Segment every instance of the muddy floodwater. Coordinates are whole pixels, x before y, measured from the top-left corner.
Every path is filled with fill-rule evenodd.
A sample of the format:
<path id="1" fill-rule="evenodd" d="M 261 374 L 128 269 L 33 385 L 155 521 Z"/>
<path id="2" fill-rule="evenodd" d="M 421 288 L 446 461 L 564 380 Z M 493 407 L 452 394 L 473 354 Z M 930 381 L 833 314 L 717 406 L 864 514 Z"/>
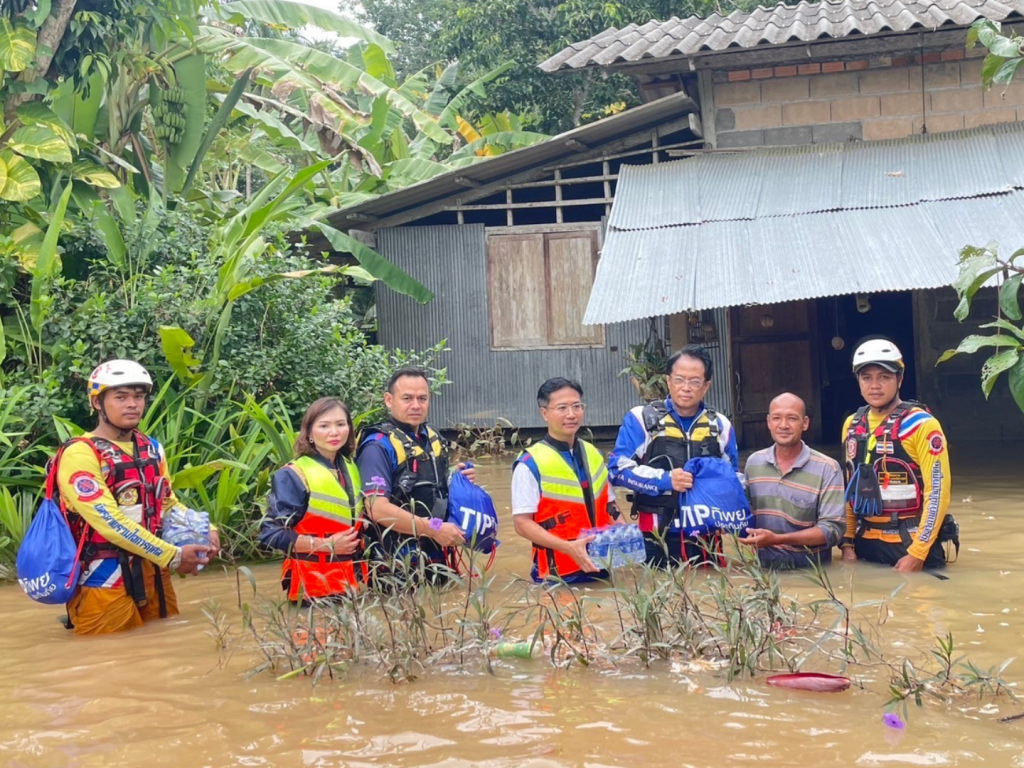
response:
<path id="1" fill-rule="evenodd" d="M 934 705 L 912 710 L 906 729 L 898 732 L 882 724 L 885 684 L 867 672 L 853 674 L 868 687 L 837 694 L 807 693 L 769 688 L 762 679 L 726 684 L 711 675 L 665 664 L 612 671 L 553 669 L 546 660 L 501 661 L 494 676 L 469 671 L 429 675 L 414 683 L 395 685 L 369 674 L 312 687 L 307 679 L 277 681 L 270 676 L 244 677 L 256 658 L 239 652 L 222 669 L 201 608 L 212 597 L 237 618 L 234 575 L 220 568 L 176 583 L 183 615 L 128 634 L 97 639 L 72 637 L 58 622 L 59 610 L 30 603 L 17 586 L 0 586 L 0 765 L 4 768 L 156 766 L 373 766 L 656 767 L 771 765 L 776 766 L 1024 766 L 1024 720 L 1000 724 L 997 718 L 1024 711 L 1024 702 L 964 700 L 950 709 Z M 960 651 L 985 668 L 1024 651 L 1024 490 L 1021 486 L 1021 446 L 1013 444 L 987 456 L 963 446 L 953 454 L 955 478 L 951 508 L 963 527 L 960 560 L 946 569 L 946 582 L 925 574 L 914 574 L 892 602 L 880 647 L 891 657 L 918 654 L 950 630 Z M 499 574 L 528 574 L 529 549 L 510 529 L 507 462 L 481 468 L 480 480 L 492 492 L 501 515 L 503 545 L 495 564 Z M 851 569 L 835 563 L 829 572 L 845 599 L 853 589 L 858 601 L 887 596 L 904 578 L 890 570 L 864 565 Z M 278 565 L 255 567 L 262 593 L 276 596 Z M 782 578 L 789 593 L 808 594 L 811 587 L 796 575 Z M 1005 679 L 1024 683 L 1024 659 L 1009 666 Z"/>

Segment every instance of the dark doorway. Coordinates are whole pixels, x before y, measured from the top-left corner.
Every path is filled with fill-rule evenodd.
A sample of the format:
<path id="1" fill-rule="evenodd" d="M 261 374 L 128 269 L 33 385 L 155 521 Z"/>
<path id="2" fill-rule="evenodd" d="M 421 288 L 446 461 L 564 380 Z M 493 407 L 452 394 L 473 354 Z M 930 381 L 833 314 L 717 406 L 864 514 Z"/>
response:
<path id="1" fill-rule="evenodd" d="M 911 292 L 888 292 L 868 295 L 858 302 L 858 297 L 850 295 L 818 300 L 818 334 L 821 353 L 821 411 L 823 440 L 827 443 L 840 443 L 840 431 L 845 418 L 863 404 L 857 383 L 852 373 L 852 355 L 860 342 L 871 336 L 884 336 L 894 341 L 903 354 L 907 372 L 900 392 L 903 399 L 914 399 L 917 391 L 914 359 L 913 306 Z M 836 337 L 843 341 L 842 349 L 837 350 L 832 342 Z"/>

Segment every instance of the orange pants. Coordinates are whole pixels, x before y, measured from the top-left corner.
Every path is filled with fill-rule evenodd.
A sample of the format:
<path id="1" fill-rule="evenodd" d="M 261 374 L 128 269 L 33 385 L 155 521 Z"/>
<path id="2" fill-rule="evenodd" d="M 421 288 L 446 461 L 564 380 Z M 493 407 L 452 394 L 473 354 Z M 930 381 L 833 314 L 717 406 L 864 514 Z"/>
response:
<path id="1" fill-rule="evenodd" d="M 113 633 L 141 627 L 144 622 L 160 618 L 160 604 L 155 581 L 155 569 L 152 563 L 145 562 L 143 572 L 147 602 L 139 607 L 123 586 L 111 587 L 81 587 L 67 605 L 68 613 L 77 635 L 95 635 Z M 168 569 L 160 569 L 160 576 L 164 586 L 167 616 L 174 616 L 179 614 L 176 596 L 173 588 L 171 574 Z"/>

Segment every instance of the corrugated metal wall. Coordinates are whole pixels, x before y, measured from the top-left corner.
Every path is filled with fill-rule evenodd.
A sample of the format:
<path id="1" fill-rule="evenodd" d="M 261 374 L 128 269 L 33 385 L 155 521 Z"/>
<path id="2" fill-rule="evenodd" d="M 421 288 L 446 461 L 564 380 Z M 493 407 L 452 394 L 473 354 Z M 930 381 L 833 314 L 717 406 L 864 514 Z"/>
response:
<path id="1" fill-rule="evenodd" d="M 632 385 L 617 373 L 624 367 L 623 354 L 629 345 L 646 339 L 645 322 L 620 323 L 605 328 L 605 348 L 581 348 L 558 350 L 490 350 L 485 228 L 481 224 L 457 226 L 405 227 L 377 231 L 377 250 L 437 294 L 430 304 L 421 305 L 380 285 L 376 291 L 380 342 L 389 348 L 424 349 L 446 338 L 451 351 L 443 358 L 452 384 L 444 388 L 431 407 L 431 422 L 440 429 L 459 424 L 492 426 L 499 416 L 520 427 L 543 427 L 534 397 L 539 384 L 551 376 L 566 376 L 579 380 L 585 391 L 589 426 L 618 426 L 626 410 L 640 402 Z"/>
<path id="2" fill-rule="evenodd" d="M 732 371 L 729 364 L 729 348 L 731 343 L 728 325 L 728 309 L 719 308 L 711 311 L 714 324 L 718 331 L 718 343 L 706 346 L 712 359 L 714 374 L 711 387 L 705 401 L 713 408 L 731 418 L 732 414 L 732 392 L 734 380 Z"/>

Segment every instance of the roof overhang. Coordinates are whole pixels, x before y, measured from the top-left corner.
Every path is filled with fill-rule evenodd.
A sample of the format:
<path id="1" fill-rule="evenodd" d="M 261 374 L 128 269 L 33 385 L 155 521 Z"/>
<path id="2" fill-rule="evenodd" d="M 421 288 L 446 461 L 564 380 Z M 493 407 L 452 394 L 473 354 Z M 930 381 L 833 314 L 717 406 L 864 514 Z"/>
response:
<path id="1" fill-rule="evenodd" d="M 959 253 L 965 245 L 983 246 L 996 239 L 1015 249 L 1024 243 L 1024 123 L 1009 124 L 891 141 L 783 148 L 737 153 L 716 153 L 654 166 L 623 166 L 584 323 L 604 324 L 720 307 L 765 304 L 846 294 L 936 288 L 950 285 L 956 278 Z"/>
<path id="2" fill-rule="evenodd" d="M 466 202 L 490 195 L 511 183 L 527 180 L 534 176 L 544 174 L 547 167 L 570 158 L 598 157 L 612 145 L 629 137 L 686 117 L 697 110 L 695 102 L 683 91 L 560 134 L 537 144 L 490 158 L 333 213 L 327 218 L 331 226 L 345 230 L 355 227 L 376 228 L 404 223 L 430 214 L 447 201 L 458 198 Z"/>

